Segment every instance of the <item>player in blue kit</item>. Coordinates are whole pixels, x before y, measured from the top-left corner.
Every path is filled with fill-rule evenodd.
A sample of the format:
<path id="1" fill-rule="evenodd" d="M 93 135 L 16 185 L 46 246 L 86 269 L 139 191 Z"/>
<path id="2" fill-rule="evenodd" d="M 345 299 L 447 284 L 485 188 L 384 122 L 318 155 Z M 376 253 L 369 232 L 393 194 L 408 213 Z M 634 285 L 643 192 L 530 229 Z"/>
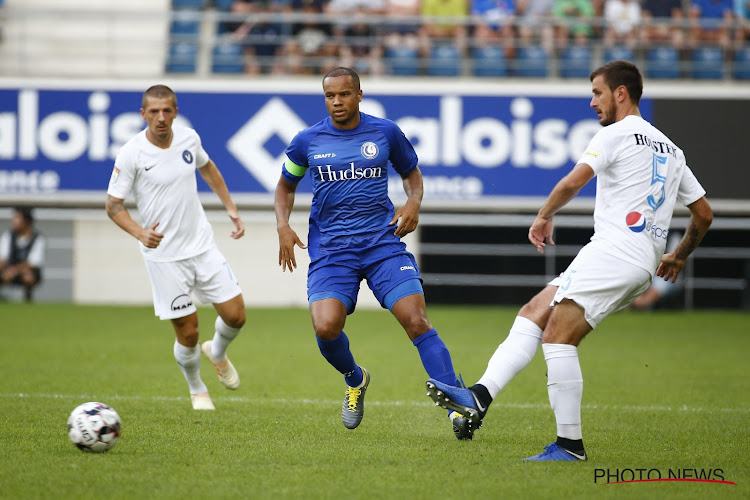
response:
<path id="1" fill-rule="evenodd" d="M 298 133 L 286 150 L 287 158 L 276 190 L 275 207 L 279 240 L 279 263 L 283 270 L 292 272 L 297 266 L 293 247 L 307 248 L 311 259 L 307 283 L 311 317 L 320 352 L 333 367 L 343 374 L 347 385 L 342 411 L 342 421 L 347 428 L 354 429 L 360 424 L 364 413 L 364 397 L 370 381 L 370 372 L 356 364 L 343 329 L 347 315 L 354 311 L 361 280 L 365 279 L 381 305 L 391 311 L 417 348 L 424 367 L 430 377 L 455 385 L 456 379 L 449 351 L 428 319 L 419 270 L 414 258 L 400 238 L 416 229 L 423 192 L 422 179 L 415 150 L 395 123 L 359 112 L 362 95 L 358 73 L 348 68 L 339 67 L 328 72 L 323 79 L 324 96 L 329 117 Z M 309 226 L 308 245 L 303 244 L 288 222 L 294 201 L 297 184 L 308 171 L 312 178 L 313 196 Z M 408 201 L 397 211 L 388 197 L 388 161 L 402 178 Z M 451 412 L 454 430 L 459 440 L 469 436 L 465 419 L 456 412 Z"/>

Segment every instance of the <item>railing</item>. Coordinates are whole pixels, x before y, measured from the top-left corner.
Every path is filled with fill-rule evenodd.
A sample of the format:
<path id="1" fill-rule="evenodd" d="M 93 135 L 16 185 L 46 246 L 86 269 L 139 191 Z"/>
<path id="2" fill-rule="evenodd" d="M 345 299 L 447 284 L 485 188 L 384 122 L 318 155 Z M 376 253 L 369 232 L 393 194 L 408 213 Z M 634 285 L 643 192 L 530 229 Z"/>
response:
<path id="1" fill-rule="evenodd" d="M 626 58 L 642 65 L 648 78 L 677 78 L 750 80 L 750 29 L 747 19 L 737 18 L 717 24 L 715 20 L 661 18 L 645 19 L 625 37 L 611 35 L 614 31 L 602 16 L 571 20 L 548 16 L 531 23 L 524 17 L 509 17 L 497 22 L 497 29 L 487 29 L 487 23 L 478 17 L 447 17 L 315 14 L 294 12 L 258 12 L 248 15 L 210 9 L 186 9 L 144 15 L 131 11 L 87 11 L 78 16 L 67 10 L 14 8 L 5 8 L 5 37 L 0 49 L 6 76 L 66 74 L 65 67 L 53 65 L 57 47 L 76 47 L 66 51 L 69 66 L 78 61 L 77 75 L 100 77 L 119 75 L 127 71 L 134 76 L 168 73 L 203 77 L 253 74 L 296 75 L 318 75 L 336 65 L 352 66 L 364 74 L 393 76 L 536 77 L 586 78 L 592 69 L 607 59 Z M 454 25 L 457 29 L 450 36 L 432 31 L 427 27 L 440 24 Z M 570 36 L 571 28 L 582 23 L 590 29 L 589 36 Z M 724 33 L 710 40 L 700 34 L 711 30 Z M 148 29 L 136 29 L 147 18 Z M 56 29 L 39 28 L 57 22 Z"/>

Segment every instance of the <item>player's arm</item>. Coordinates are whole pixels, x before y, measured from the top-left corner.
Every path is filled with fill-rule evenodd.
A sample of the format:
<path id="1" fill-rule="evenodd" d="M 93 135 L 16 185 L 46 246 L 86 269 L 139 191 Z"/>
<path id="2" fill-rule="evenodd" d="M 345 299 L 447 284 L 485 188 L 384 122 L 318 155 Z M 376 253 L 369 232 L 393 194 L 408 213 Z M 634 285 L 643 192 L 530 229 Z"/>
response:
<path id="1" fill-rule="evenodd" d="M 307 247 L 300 239 L 296 233 L 289 225 L 289 220 L 294 203 L 297 184 L 294 184 L 285 179 L 282 174 L 279 180 L 275 193 L 275 212 L 277 224 L 277 230 L 279 238 L 279 264 L 284 272 L 287 268 L 292 272 L 297 266 L 294 250 L 295 244 L 303 249 Z"/>
<path id="2" fill-rule="evenodd" d="M 164 235 L 156 231 L 159 222 L 154 223 L 150 228 L 143 228 L 133 220 L 124 205 L 125 200 L 108 195 L 105 206 L 108 216 L 121 228 L 143 243 L 143 245 L 149 248 L 157 248 Z"/>
<path id="3" fill-rule="evenodd" d="M 537 216 L 529 230 L 528 238 L 541 254 L 546 246 L 545 240 L 551 244 L 555 244 L 552 239 L 553 229 L 553 218 L 556 213 L 579 193 L 582 188 L 596 175 L 594 171 L 587 163 L 579 163 L 566 176 L 561 179 L 553 189 L 544 205 L 539 211 Z"/>
<path id="4" fill-rule="evenodd" d="M 711 224 L 713 219 L 712 209 L 704 196 L 688 206 L 691 213 L 691 219 L 683 237 L 678 244 L 674 251 L 663 256 L 656 272 L 657 276 L 662 277 L 666 281 L 671 280 L 673 284 L 684 267 L 688 256 L 698 247 Z"/>
<path id="5" fill-rule="evenodd" d="M 244 225 L 240 217 L 239 212 L 232 199 L 222 175 L 218 168 L 213 161 L 209 159 L 205 166 L 199 168 L 198 170 L 202 178 L 215 194 L 219 197 L 236 229 L 229 235 L 235 239 L 239 239 L 244 235 L 245 231 Z"/>
<path id="6" fill-rule="evenodd" d="M 419 166 L 415 168 L 402 177 L 404 189 L 407 196 L 407 201 L 400 209 L 396 211 L 389 225 L 398 224 L 394 234 L 400 237 L 407 235 L 415 230 L 419 221 L 419 211 L 423 196 L 423 179 Z"/>

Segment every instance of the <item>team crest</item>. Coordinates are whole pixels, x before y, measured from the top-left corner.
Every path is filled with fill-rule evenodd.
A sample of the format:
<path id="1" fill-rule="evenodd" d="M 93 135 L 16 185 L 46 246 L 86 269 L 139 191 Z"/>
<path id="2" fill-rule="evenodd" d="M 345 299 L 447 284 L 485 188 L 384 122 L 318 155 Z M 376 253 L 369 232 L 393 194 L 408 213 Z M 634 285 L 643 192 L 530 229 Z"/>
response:
<path id="1" fill-rule="evenodd" d="M 182 156 L 183 160 L 188 164 L 191 164 L 193 160 L 193 156 L 191 152 L 189 150 L 185 150 L 184 152 L 183 150 Z"/>
<path id="2" fill-rule="evenodd" d="M 375 143 L 369 141 L 362 144 L 361 149 L 361 153 L 364 158 L 369 159 L 373 159 L 377 157 L 379 152 L 378 147 Z"/>

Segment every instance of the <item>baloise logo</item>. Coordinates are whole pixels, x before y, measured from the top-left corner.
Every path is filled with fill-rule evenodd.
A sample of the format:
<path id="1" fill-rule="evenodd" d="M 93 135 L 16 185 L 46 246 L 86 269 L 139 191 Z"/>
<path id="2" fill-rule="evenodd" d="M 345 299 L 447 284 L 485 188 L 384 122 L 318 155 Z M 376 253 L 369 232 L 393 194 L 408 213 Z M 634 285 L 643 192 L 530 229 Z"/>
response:
<path id="1" fill-rule="evenodd" d="M 644 215 L 638 212 L 633 211 L 626 215 L 626 223 L 630 230 L 636 233 L 640 233 L 645 229 L 646 225 L 646 220 Z"/>

